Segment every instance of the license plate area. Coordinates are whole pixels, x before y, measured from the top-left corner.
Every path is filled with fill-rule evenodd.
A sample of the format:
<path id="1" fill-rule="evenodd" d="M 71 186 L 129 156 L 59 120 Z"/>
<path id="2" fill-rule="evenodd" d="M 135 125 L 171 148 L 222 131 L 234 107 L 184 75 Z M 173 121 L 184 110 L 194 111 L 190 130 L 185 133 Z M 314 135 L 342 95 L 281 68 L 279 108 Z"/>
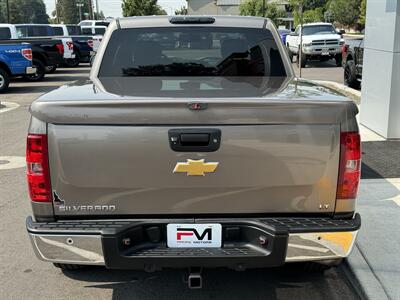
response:
<path id="1" fill-rule="evenodd" d="M 221 224 L 167 224 L 167 246 L 170 248 L 220 248 L 222 245 L 222 228 Z"/>
<path id="2" fill-rule="evenodd" d="M 329 55 L 329 49 L 322 49 L 322 51 L 321 55 Z"/>

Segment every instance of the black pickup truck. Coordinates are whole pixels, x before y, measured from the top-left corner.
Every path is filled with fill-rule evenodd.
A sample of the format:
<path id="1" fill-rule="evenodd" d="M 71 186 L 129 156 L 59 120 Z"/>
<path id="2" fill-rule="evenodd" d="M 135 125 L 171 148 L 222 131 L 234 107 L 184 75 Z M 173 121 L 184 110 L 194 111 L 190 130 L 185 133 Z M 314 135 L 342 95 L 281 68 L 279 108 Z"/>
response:
<path id="1" fill-rule="evenodd" d="M 64 48 L 61 40 L 54 39 L 50 38 L 22 38 L 17 40 L 0 40 L 0 44 L 15 44 L 16 42 L 21 43 L 28 43 L 31 45 L 33 56 L 33 65 L 36 69 L 36 73 L 29 75 L 24 76 L 25 79 L 29 81 L 39 81 L 43 79 L 45 75 L 46 71 L 46 67 L 58 65 L 64 62 L 63 56 Z"/>
<path id="2" fill-rule="evenodd" d="M 84 36 L 78 35 L 80 36 L 68 36 L 72 39 L 74 46 L 75 59 L 69 59 L 65 60 L 65 64 L 70 67 L 77 67 L 82 61 L 82 63 L 86 63 L 90 61 L 91 55 L 92 50 L 93 52 L 92 44 L 93 46 L 93 40 L 91 36 Z"/>
<path id="3" fill-rule="evenodd" d="M 350 39 L 345 42 L 342 48 L 342 59 L 344 71 L 344 81 L 346 85 L 352 88 L 359 89 L 361 84 L 362 78 L 363 61 L 364 45 L 364 39 Z"/>

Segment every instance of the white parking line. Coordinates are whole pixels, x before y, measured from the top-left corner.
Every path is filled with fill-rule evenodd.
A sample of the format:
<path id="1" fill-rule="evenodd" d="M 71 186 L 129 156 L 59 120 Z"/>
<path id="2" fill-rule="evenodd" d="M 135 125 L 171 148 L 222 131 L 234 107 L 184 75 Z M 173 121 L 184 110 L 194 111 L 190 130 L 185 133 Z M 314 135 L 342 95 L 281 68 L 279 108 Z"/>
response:
<path id="1" fill-rule="evenodd" d="M 17 156 L 0 156 L 0 170 L 5 170 L 12 169 L 21 168 L 26 166 L 26 161 L 25 157 Z"/>
<path id="2" fill-rule="evenodd" d="M 1 106 L 0 107 L 2 106 L 6 106 L 2 108 L 0 108 L 0 113 L 2 113 L 13 110 L 19 107 L 20 105 L 14 102 L 10 102 L 2 101 L 0 102 Z"/>

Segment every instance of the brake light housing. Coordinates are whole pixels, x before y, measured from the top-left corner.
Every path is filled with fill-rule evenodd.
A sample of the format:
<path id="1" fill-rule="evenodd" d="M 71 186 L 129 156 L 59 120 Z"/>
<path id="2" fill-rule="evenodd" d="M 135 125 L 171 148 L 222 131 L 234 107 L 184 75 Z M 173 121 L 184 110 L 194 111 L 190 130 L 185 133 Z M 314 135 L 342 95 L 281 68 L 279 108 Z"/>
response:
<path id="1" fill-rule="evenodd" d="M 342 132 L 340 138 L 340 160 L 338 180 L 337 192 L 336 199 L 355 199 L 357 195 L 361 172 L 361 143 L 360 134 L 357 132 Z"/>
<path id="2" fill-rule="evenodd" d="M 21 53 L 24 58 L 30 61 L 32 61 L 33 56 L 32 54 L 32 50 L 29 48 L 25 49 L 22 49 Z"/>
<path id="3" fill-rule="evenodd" d="M 62 43 L 57 43 L 56 46 L 59 53 L 59 54 L 63 55 L 64 53 L 64 47 Z"/>
<path id="4" fill-rule="evenodd" d="M 47 134 L 29 134 L 27 138 L 26 156 L 27 168 L 27 177 L 29 192 L 30 197 L 33 202 L 51 202 L 52 200 L 51 186 L 48 157 L 48 151 Z"/>
<path id="5" fill-rule="evenodd" d="M 90 40 L 87 41 L 88 46 L 92 48 L 93 48 L 94 42 L 94 41 L 90 39 Z"/>

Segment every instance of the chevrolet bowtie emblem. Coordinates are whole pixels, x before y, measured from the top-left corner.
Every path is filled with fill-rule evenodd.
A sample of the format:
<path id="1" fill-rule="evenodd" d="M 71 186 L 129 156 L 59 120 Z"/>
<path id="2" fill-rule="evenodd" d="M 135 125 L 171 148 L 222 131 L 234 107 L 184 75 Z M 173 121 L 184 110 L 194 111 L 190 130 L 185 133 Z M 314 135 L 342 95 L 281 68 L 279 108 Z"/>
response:
<path id="1" fill-rule="evenodd" d="M 173 173 L 187 173 L 187 176 L 204 176 L 206 172 L 207 173 L 214 173 L 219 163 L 217 162 L 213 162 L 205 163 L 204 159 L 199 160 L 195 160 L 187 159 L 187 162 L 178 162 L 175 167 L 173 171 Z"/>

